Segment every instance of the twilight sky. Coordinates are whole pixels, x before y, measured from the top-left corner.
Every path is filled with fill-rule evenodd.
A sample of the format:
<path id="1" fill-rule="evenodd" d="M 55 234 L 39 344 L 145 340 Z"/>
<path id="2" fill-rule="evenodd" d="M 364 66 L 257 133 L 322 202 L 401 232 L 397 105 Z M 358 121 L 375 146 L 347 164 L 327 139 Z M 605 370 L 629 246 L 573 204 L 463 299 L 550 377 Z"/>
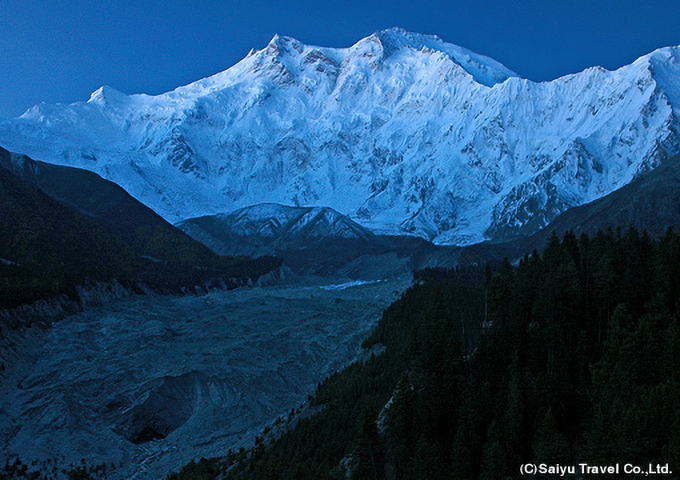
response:
<path id="1" fill-rule="evenodd" d="M 251 48 L 262 49 L 275 33 L 291 36 L 307 44 L 345 48 L 377 30 L 397 26 L 419 33 L 436 34 L 444 40 L 496 59 L 525 78 L 537 81 L 548 80 L 598 64 L 612 70 L 662 46 L 680 45 L 680 1 L 674 0 L 364 0 L 329 1 L 287 0 L 0 0 L 0 117 L 15 117 L 39 101 L 69 103 L 88 100 L 90 93 L 105 84 L 127 93 L 158 94 L 226 69 L 244 57 Z"/>

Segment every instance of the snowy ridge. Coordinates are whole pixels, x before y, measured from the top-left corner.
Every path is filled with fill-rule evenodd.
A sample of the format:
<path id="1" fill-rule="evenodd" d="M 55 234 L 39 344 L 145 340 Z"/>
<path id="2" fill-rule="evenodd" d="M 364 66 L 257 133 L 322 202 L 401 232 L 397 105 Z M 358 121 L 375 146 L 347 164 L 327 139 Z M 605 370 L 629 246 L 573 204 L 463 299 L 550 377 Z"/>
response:
<path id="1" fill-rule="evenodd" d="M 224 223 L 228 223 L 232 232 L 237 235 L 245 237 L 250 236 L 258 236 L 264 238 L 303 235 L 314 238 L 371 238 L 372 233 L 331 208 L 316 207 L 312 208 L 293 207 L 274 204 L 261 204 L 251 207 L 247 207 L 228 215 L 218 216 Z"/>
<path id="2" fill-rule="evenodd" d="M 549 82 L 537 83 L 521 78 L 493 60 L 430 36 L 389 29 L 372 35 L 345 49 L 308 46 L 290 37 L 276 36 L 265 46 L 223 72 L 158 96 L 126 95 L 105 86 L 93 93 L 88 102 L 69 105 L 37 105 L 20 118 L 0 123 L 0 145 L 44 161 L 90 169 L 115 182 L 171 221 L 222 213 L 268 202 L 300 206 L 329 206 L 375 232 L 418 235 L 442 244 L 467 244 L 490 238 L 499 239 L 537 231 L 565 209 L 602 197 L 678 152 L 678 113 L 680 109 L 680 48 L 662 48 L 613 72 L 596 67 Z"/>
<path id="3" fill-rule="evenodd" d="M 221 214 L 190 219 L 179 223 L 178 227 L 191 235 L 196 233 L 196 229 L 202 230 L 203 235 L 215 235 L 227 243 L 244 243 L 275 246 L 281 248 L 288 247 L 301 248 L 321 239 L 340 239 L 369 240 L 374 237 L 373 233 L 345 216 L 330 208 L 318 207 L 294 207 L 269 203 L 240 209 L 230 214 Z"/>

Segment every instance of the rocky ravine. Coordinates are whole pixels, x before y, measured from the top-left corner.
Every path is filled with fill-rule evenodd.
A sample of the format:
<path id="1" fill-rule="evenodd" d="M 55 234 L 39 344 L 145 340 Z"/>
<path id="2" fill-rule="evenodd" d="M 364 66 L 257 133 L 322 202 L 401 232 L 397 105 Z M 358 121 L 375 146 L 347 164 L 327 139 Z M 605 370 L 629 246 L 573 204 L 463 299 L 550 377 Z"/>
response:
<path id="1" fill-rule="evenodd" d="M 156 479 L 196 458 L 224 455 L 230 449 L 252 445 L 256 435 L 277 417 L 302 404 L 319 381 L 360 354 L 360 342 L 377 322 L 383 309 L 410 283 L 406 278 L 365 284 L 281 286 L 243 288 L 232 291 L 214 291 L 206 295 L 178 297 L 150 296 L 132 297 L 64 319 L 45 331 L 36 328 L 1 339 L 0 356 L 5 368 L 0 375 L 0 462 L 17 455 L 26 462 L 56 459 L 59 469 L 78 464 L 84 459 L 88 464 L 113 463 L 118 467 L 109 478 L 132 479 Z"/>

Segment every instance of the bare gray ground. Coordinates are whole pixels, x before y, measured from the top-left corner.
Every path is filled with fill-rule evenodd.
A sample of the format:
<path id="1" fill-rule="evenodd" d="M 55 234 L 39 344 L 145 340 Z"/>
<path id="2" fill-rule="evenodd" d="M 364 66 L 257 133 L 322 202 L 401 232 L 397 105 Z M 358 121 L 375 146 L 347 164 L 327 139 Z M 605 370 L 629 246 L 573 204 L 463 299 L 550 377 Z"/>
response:
<path id="1" fill-rule="evenodd" d="M 25 461 L 56 459 L 60 468 L 80 464 L 82 458 L 90 465 L 106 462 L 118 466 L 112 478 L 157 479 L 196 458 L 224 455 L 228 449 L 253 445 L 255 436 L 274 419 L 301 405 L 321 380 L 359 355 L 361 341 L 379 320 L 382 311 L 411 283 L 408 278 L 356 285 L 326 286 L 318 284 L 245 288 L 232 291 L 215 291 L 203 296 L 167 297 L 133 297 L 67 318 L 46 331 L 33 329 L 19 337 L 3 338 L 0 353 L 6 368 L 0 379 L 0 449 L 6 458 L 18 455 Z"/>

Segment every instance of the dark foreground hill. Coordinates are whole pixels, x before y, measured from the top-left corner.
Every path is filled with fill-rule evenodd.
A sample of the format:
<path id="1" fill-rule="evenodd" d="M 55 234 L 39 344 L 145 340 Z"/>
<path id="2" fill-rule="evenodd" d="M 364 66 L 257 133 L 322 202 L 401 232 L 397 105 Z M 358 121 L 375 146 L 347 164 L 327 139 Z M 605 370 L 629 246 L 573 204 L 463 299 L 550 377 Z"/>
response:
<path id="1" fill-rule="evenodd" d="M 0 309 L 12 308 L 39 300 L 65 295 L 75 299 L 77 287 L 100 282 L 116 281 L 126 288 L 137 289 L 150 288 L 157 291 L 168 292 L 210 284 L 237 285 L 256 278 L 278 266 L 278 261 L 270 257 L 254 260 L 245 258 L 221 257 L 177 229 L 126 193 L 122 188 L 92 173 L 77 169 L 46 164 L 0 149 Z"/>

